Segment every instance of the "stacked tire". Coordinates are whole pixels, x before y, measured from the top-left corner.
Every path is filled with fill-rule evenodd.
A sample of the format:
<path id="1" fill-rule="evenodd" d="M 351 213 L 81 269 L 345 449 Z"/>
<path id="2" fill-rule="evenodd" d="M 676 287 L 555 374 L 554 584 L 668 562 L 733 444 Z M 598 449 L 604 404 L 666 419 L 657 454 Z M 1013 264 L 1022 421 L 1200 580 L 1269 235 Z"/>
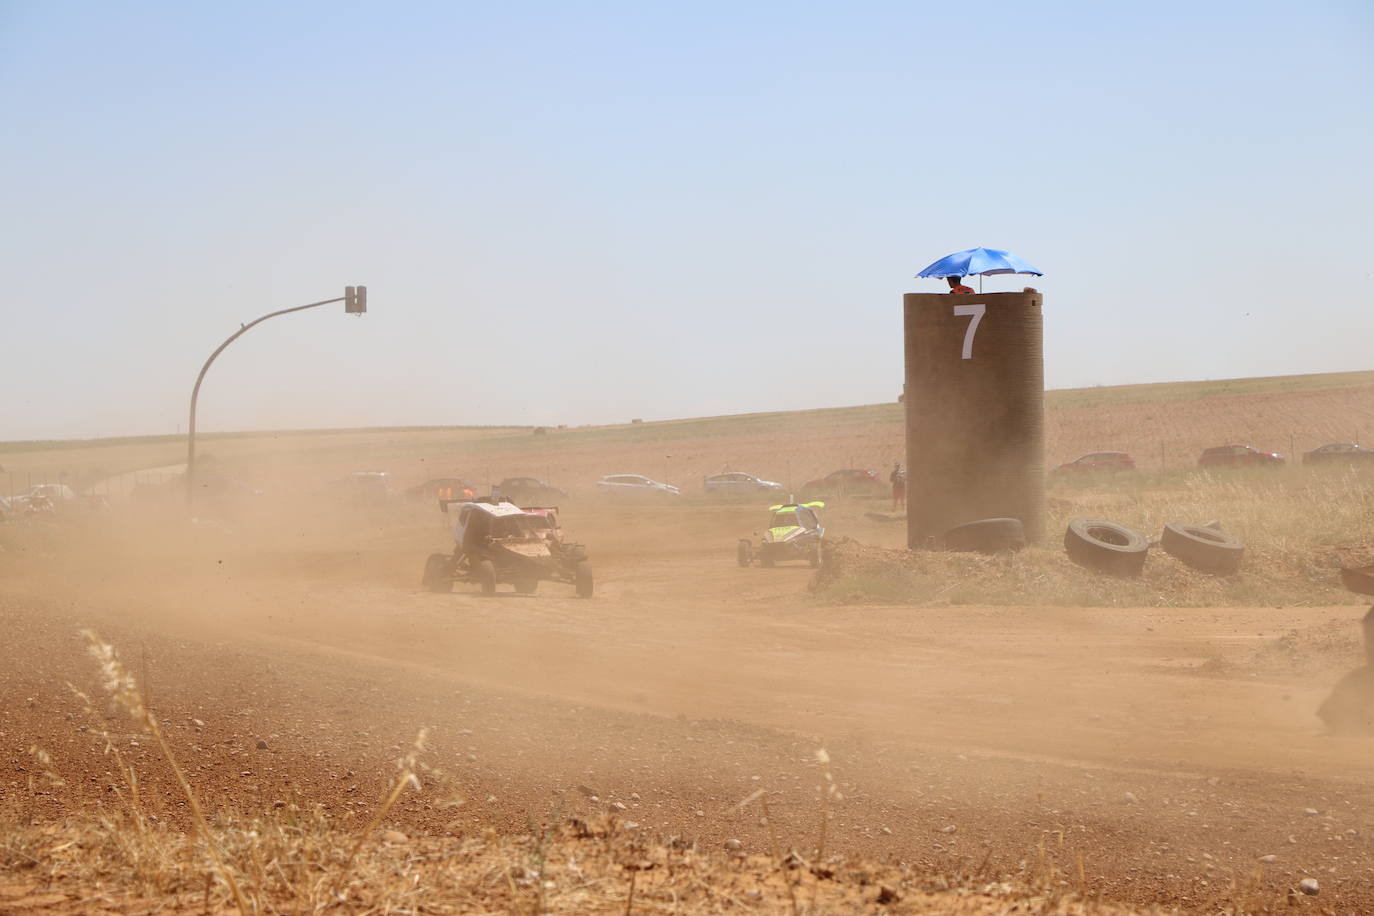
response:
<path id="1" fill-rule="evenodd" d="M 1085 567 L 1114 575 L 1131 577 L 1141 575 L 1149 549 L 1149 542 L 1145 535 L 1127 527 L 1107 520 L 1094 518 L 1075 518 L 1069 522 L 1064 538 L 1065 549 L 1071 560 Z"/>
<path id="2" fill-rule="evenodd" d="M 1127 527 L 1104 519 L 1078 518 L 1070 521 L 1064 537 L 1065 549 L 1071 559 L 1086 567 L 1119 576 L 1139 576 L 1143 570 L 1150 544 L 1146 535 Z M 1159 544 L 1168 553 L 1194 569 L 1216 575 L 1230 575 L 1239 571 L 1244 555 L 1244 544 L 1237 538 L 1221 530 L 1219 526 L 1170 523 L 1165 525 Z"/>
<path id="3" fill-rule="evenodd" d="M 1026 543 L 1023 523 L 1017 518 L 993 518 L 978 520 L 957 526 L 945 532 L 941 539 L 943 548 L 948 551 L 995 554 L 1019 550 L 1025 547 Z"/>
<path id="4" fill-rule="evenodd" d="M 1165 524 L 1160 544 L 1165 551 L 1195 569 L 1216 575 L 1230 575 L 1239 571 L 1245 550 L 1243 543 L 1237 538 L 1215 527 L 1175 523 Z"/>

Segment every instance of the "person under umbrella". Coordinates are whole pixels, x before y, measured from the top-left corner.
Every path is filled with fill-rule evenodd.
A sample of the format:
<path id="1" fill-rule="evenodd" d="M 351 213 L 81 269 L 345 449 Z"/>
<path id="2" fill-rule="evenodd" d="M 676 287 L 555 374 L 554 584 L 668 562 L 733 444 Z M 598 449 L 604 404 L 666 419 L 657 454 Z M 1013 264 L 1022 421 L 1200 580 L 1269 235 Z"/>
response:
<path id="1" fill-rule="evenodd" d="M 974 248 L 952 254 L 938 260 L 917 274 L 917 278 L 944 278 L 949 284 L 951 294 L 973 294 L 975 290 L 963 284 L 963 278 L 974 275 L 987 276 L 1006 274 L 1020 274 L 1043 275 L 1040 270 L 1012 253 L 1001 249 Z"/>

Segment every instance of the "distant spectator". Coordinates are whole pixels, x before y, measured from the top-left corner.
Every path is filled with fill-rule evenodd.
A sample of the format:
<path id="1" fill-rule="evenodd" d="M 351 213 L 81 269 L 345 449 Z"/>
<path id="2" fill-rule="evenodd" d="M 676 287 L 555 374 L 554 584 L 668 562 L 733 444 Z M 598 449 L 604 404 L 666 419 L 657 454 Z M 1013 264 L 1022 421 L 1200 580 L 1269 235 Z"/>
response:
<path id="1" fill-rule="evenodd" d="M 906 474 L 900 463 L 895 462 L 889 477 L 892 488 L 893 510 L 896 511 L 899 507 L 905 510 L 906 502 Z"/>
<path id="2" fill-rule="evenodd" d="M 948 284 L 950 288 L 950 294 L 974 294 L 974 289 L 963 284 L 962 278 L 952 276 L 946 278 Z"/>

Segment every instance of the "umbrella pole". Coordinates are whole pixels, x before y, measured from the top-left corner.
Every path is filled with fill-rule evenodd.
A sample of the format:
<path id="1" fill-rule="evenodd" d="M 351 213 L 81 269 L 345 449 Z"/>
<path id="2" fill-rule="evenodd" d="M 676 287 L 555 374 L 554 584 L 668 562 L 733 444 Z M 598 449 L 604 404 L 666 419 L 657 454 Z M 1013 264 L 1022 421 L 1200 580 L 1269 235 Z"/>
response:
<path id="1" fill-rule="evenodd" d="M 979 294 L 981 294 L 983 290 L 982 289 L 982 285 L 983 277 L 980 273 L 979 278 Z"/>

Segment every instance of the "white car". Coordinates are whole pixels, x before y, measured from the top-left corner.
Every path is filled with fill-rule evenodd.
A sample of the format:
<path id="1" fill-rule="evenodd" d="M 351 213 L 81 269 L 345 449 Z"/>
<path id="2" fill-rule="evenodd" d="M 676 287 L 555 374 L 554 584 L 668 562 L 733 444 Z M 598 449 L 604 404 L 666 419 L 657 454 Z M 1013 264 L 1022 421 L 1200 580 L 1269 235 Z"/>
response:
<path id="1" fill-rule="evenodd" d="M 781 483 L 761 479 L 751 474 L 739 472 L 726 472 L 703 477 L 703 487 L 706 492 L 722 495 L 742 495 L 762 492 L 779 493 L 785 489 Z"/>
<path id="2" fill-rule="evenodd" d="M 676 486 L 658 482 L 641 475 L 609 475 L 601 478 L 596 485 L 598 492 L 611 497 L 620 498 L 671 496 L 680 496 L 680 490 Z"/>
<path id="3" fill-rule="evenodd" d="M 21 495 L 21 498 L 45 498 L 56 504 L 76 501 L 78 497 L 69 486 L 62 484 L 52 484 L 48 483 L 33 485 Z"/>

